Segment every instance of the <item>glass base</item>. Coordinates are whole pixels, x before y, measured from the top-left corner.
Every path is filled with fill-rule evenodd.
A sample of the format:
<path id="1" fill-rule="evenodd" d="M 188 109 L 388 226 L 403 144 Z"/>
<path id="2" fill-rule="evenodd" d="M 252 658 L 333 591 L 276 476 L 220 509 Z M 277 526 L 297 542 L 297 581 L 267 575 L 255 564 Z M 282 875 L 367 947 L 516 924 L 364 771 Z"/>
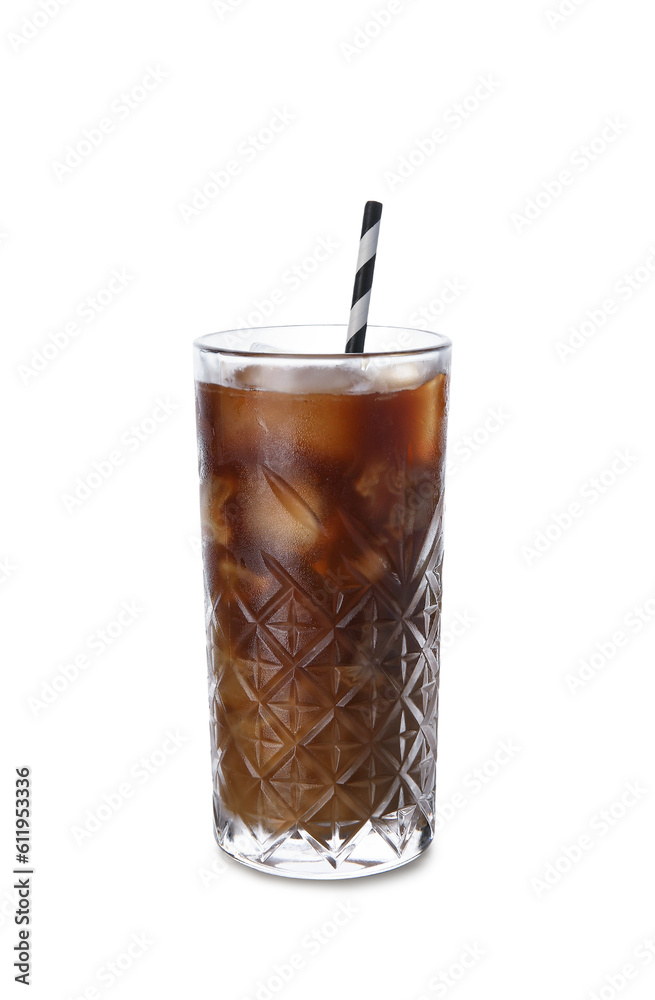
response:
<path id="1" fill-rule="evenodd" d="M 296 828 L 277 837 L 268 838 L 264 844 L 237 816 L 226 820 L 222 809 L 222 830 L 215 824 L 215 837 L 219 847 L 238 862 L 257 870 L 285 877 L 319 880 L 333 880 L 359 877 L 386 872 L 407 864 L 422 855 L 433 840 L 432 828 L 424 815 L 421 823 L 409 822 L 408 809 L 367 822 L 350 841 L 339 845 L 338 850 L 327 850 L 301 829 Z"/>

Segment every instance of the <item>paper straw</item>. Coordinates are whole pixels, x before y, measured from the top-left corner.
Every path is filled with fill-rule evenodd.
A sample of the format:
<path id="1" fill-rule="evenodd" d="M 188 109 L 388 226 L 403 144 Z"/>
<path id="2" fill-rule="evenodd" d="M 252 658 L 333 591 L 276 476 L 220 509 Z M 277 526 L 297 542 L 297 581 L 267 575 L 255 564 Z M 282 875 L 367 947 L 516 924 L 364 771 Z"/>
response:
<path id="1" fill-rule="evenodd" d="M 379 234 L 382 206 L 379 202 L 369 201 L 365 207 L 351 310 L 347 336 L 346 353 L 360 353 L 364 351 L 370 301 Z"/>

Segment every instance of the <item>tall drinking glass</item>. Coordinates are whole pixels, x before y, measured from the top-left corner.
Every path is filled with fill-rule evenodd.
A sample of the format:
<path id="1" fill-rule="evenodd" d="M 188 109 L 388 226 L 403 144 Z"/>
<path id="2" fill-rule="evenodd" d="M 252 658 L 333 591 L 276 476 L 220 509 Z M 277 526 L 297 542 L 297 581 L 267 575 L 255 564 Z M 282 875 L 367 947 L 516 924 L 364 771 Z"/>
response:
<path id="1" fill-rule="evenodd" d="M 212 752 L 215 835 L 220 846 L 240 862 L 281 875 L 333 879 L 385 871 L 417 858 L 431 842 L 434 826 L 443 540 L 442 530 L 450 342 L 436 333 L 369 326 L 365 354 L 345 355 L 346 327 L 311 326 L 244 330 L 206 336 L 194 343 Z"/>

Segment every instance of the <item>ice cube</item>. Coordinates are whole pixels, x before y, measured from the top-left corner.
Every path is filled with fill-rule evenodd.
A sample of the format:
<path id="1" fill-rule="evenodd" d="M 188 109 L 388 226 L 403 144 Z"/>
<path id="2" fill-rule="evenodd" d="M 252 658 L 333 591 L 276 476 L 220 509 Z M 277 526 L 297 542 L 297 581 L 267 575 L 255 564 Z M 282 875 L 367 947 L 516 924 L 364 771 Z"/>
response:
<path id="1" fill-rule="evenodd" d="M 379 491 L 381 482 L 384 478 L 386 469 L 385 463 L 377 462 L 366 467 L 359 479 L 355 483 L 355 490 L 362 496 L 370 499 L 375 497 Z"/>
<path id="2" fill-rule="evenodd" d="M 269 467 L 262 467 L 258 478 L 253 481 L 249 490 L 244 510 L 246 527 L 255 543 L 264 551 L 286 559 L 295 552 L 301 554 L 317 547 L 325 533 L 320 517 L 322 510 L 322 503 L 320 491 L 298 475 L 291 477 L 287 474 L 286 479 Z"/>
<path id="3" fill-rule="evenodd" d="M 280 503 L 291 517 L 296 520 L 301 527 L 309 532 L 316 533 L 320 532 L 321 526 L 317 516 L 309 505 L 297 491 L 280 476 L 271 469 L 264 466 L 263 473 L 272 491 Z"/>
<path id="4" fill-rule="evenodd" d="M 335 365 L 308 366 L 304 364 L 295 365 L 282 362 L 271 364 L 251 364 L 235 371 L 234 378 L 235 385 L 297 395 L 320 394 L 336 395 L 366 390 L 366 383 L 358 366 L 342 367 Z"/>
<path id="5" fill-rule="evenodd" d="M 350 564 L 354 570 L 369 582 L 374 583 L 380 580 L 388 570 L 388 561 L 384 553 L 370 549 L 354 560 L 350 560 Z"/>
<path id="6" fill-rule="evenodd" d="M 218 567 L 220 580 L 227 591 L 236 591 L 241 590 L 248 592 L 261 593 L 269 584 L 268 578 L 260 575 L 230 558 L 220 560 Z"/>
<path id="7" fill-rule="evenodd" d="M 296 392 L 302 394 L 318 394 L 339 395 L 356 391 L 363 388 L 365 384 L 360 368 L 356 365 L 350 366 L 327 365 L 300 368 L 289 371 L 288 383 L 289 387 L 286 391 Z"/>
<path id="8" fill-rule="evenodd" d="M 234 370 L 234 381 L 237 386 L 244 388 L 274 388 L 274 369 L 269 369 L 266 365 L 260 364 L 251 364 L 239 369 Z"/>
<path id="9" fill-rule="evenodd" d="M 376 390 L 380 392 L 393 392 L 416 388 L 425 382 L 427 374 L 424 368 L 417 363 L 404 361 L 390 363 L 386 361 L 375 365 L 371 365 L 368 370 L 369 376 L 374 379 Z"/>
<path id="10" fill-rule="evenodd" d="M 216 543 L 225 547 L 229 546 L 231 539 L 231 531 L 225 507 L 228 501 L 236 489 L 236 481 L 234 477 L 227 475 L 221 476 L 210 474 L 201 483 L 201 522 L 204 535 Z"/>

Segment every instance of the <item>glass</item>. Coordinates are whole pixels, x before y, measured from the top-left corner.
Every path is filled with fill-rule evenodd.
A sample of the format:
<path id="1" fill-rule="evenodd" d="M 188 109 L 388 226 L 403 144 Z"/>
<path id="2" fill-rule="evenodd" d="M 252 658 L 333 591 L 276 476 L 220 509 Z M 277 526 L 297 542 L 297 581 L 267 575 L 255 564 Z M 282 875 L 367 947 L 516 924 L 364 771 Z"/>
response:
<path id="1" fill-rule="evenodd" d="M 450 342 L 436 333 L 369 326 L 365 355 L 343 355 L 347 329 L 338 325 L 237 330 L 200 338 L 194 345 L 210 705 L 215 832 L 219 847 L 246 865 L 282 875 L 334 879 L 390 870 L 419 856 L 433 839 L 443 542 L 442 530 Z"/>

